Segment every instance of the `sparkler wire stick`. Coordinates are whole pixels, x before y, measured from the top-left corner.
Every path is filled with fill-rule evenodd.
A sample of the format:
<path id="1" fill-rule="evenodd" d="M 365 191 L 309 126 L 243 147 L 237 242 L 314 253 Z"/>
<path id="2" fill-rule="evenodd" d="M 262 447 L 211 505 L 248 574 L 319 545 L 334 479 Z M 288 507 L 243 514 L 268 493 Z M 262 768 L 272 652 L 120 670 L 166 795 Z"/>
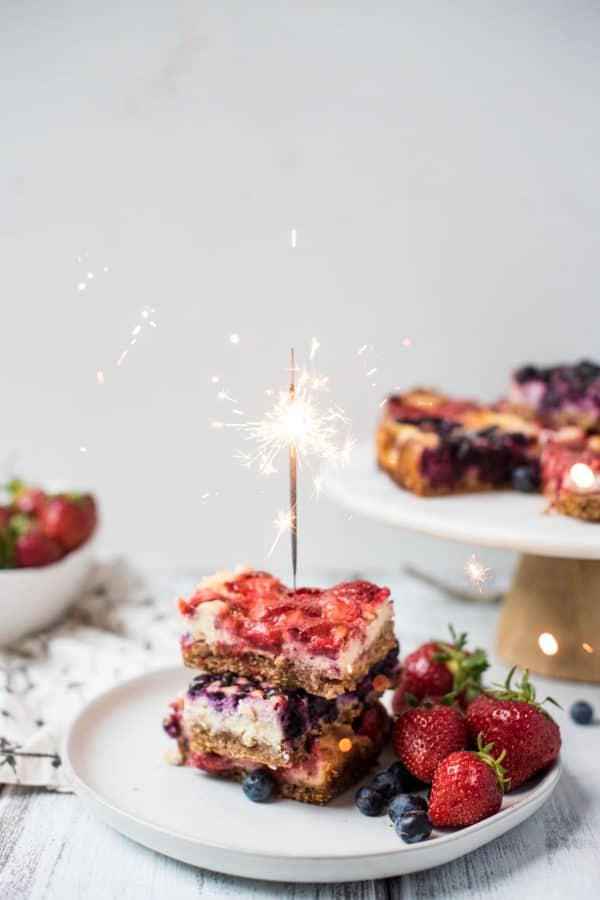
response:
<path id="1" fill-rule="evenodd" d="M 297 564 L 297 450 L 296 443 L 293 439 L 290 443 L 289 454 L 290 501 L 290 528 L 292 559 L 293 588 L 296 592 Z M 292 347 L 291 352 L 291 378 L 289 390 L 289 402 L 291 406 L 295 401 L 295 357 L 294 350 Z"/>

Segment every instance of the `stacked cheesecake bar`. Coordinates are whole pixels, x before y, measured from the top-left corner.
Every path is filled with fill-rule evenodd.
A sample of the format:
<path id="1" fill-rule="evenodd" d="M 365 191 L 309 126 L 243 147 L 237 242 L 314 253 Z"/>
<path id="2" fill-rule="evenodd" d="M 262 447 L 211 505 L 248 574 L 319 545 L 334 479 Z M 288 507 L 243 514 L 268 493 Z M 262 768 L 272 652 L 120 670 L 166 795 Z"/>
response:
<path id="1" fill-rule="evenodd" d="M 178 742 L 179 762 L 234 780 L 242 780 L 255 769 L 266 767 L 279 793 L 306 802 L 325 803 L 359 779 L 375 759 L 388 736 L 389 719 L 378 697 L 396 682 L 398 645 L 394 635 L 389 590 L 360 580 L 324 590 L 300 588 L 294 592 L 268 573 L 245 570 L 206 578 L 190 599 L 179 601 L 184 625 L 182 652 L 185 665 L 202 671 L 193 678 L 186 693 L 173 702 L 163 727 Z"/>

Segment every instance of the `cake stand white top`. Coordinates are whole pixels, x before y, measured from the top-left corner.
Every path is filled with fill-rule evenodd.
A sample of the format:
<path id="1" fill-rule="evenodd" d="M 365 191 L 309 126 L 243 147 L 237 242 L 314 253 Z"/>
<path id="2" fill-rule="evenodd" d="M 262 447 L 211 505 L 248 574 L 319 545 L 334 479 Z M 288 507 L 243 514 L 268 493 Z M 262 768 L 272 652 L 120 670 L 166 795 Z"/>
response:
<path id="1" fill-rule="evenodd" d="M 384 473 L 377 468 L 374 445 L 362 444 L 354 449 L 350 463 L 344 468 L 327 470 L 323 485 L 327 495 L 340 505 L 352 511 L 392 525 L 461 542 L 493 547 L 502 547 L 545 556 L 587 559 L 600 559 L 600 524 L 586 522 L 554 513 L 543 514 L 549 504 L 541 495 L 528 495 L 512 491 L 503 491 L 446 497 L 424 498 L 402 490 Z"/>

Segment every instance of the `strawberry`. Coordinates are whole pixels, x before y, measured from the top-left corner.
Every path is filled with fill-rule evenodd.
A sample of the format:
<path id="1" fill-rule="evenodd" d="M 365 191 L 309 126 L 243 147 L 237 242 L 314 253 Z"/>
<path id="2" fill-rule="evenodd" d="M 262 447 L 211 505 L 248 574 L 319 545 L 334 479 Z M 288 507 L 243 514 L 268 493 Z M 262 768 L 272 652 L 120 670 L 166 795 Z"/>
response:
<path id="1" fill-rule="evenodd" d="M 14 520 L 26 520 L 25 516 L 12 516 L 11 527 L 17 535 L 14 542 L 14 561 L 17 567 L 23 568 L 44 566 L 57 561 L 63 554 L 63 550 L 57 542 L 50 538 L 34 524 L 21 524 Z"/>
<path id="2" fill-rule="evenodd" d="M 478 751 L 461 751 L 452 753 L 440 762 L 436 768 L 431 788 L 428 813 L 431 823 L 436 827 L 454 827 L 471 825 L 498 812 L 501 807 L 504 787 L 504 771 L 501 764 L 503 753 L 496 759 L 491 755 L 492 743 L 484 746 L 480 736 L 478 742 Z"/>
<path id="3" fill-rule="evenodd" d="M 504 766 L 510 790 L 517 787 L 533 775 L 545 768 L 557 758 L 561 744 L 560 728 L 536 699 L 535 687 L 529 682 L 528 670 L 523 671 L 521 683 L 514 689 L 510 687 L 515 667 L 509 673 L 504 686 L 499 686 L 498 690 L 486 691 L 469 706 L 466 713 L 467 725 L 472 736 L 480 734 L 485 742 L 493 742 L 495 747 L 505 752 Z M 549 696 L 542 703 L 547 701 L 556 704 Z"/>
<path id="4" fill-rule="evenodd" d="M 435 702 L 443 696 L 452 692 L 456 694 L 461 703 L 465 704 L 480 691 L 481 675 L 489 666 L 486 653 L 481 649 L 476 649 L 472 652 L 466 651 L 467 633 L 457 635 L 453 627 L 449 626 L 452 642 L 431 641 L 422 645 L 405 659 L 402 679 L 393 702 L 394 709 L 403 709 L 403 694 L 411 694 L 419 699 L 430 699 Z"/>
<path id="5" fill-rule="evenodd" d="M 456 707 L 444 705 L 432 705 L 413 708 L 404 713 L 395 723 L 393 734 L 393 744 L 396 755 L 410 773 L 422 781 L 431 782 L 437 765 L 452 752 L 465 749 L 468 742 L 468 732 L 463 716 Z"/>
<path id="6" fill-rule="evenodd" d="M 48 498 L 39 513 L 39 519 L 42 530 L 49 537 L 59 542 L 66 551 L 71 551 L 83 544 L 91 535 L 95 527 L 97 520 L 96 506 L 93 497 L 88 494 L 62 494 Z"/>
<path id="7" fill-rule="evenodd" d="M 33 487 L 27 484 L 20 479 L 15 478 L 6 486 L 12 498 L 12 502 L 16 511 L 26 514 L 37 515 L 40 511 L 46 499 L 46 495 L 44 491 L 38 488 Z"/>

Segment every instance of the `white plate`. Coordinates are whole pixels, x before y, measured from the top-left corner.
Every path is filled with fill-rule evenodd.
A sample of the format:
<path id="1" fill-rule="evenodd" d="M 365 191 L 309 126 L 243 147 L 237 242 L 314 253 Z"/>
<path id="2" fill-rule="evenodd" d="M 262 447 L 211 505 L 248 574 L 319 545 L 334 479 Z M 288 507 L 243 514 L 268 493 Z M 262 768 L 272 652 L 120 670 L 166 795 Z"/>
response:
<path id="1" fill-rule="evenodd" d="M 285 881 L 345 881 L 387 877 L 433 867 L 466 854 L 519 824 L 539 808 L 557 785 L 560 769 L 559 764 L 526 788 L 506 796 L 500 813 L 481 823 L 458 831 L 436 832 L 424 843 L 406 846 L 396 836 L 387 817 L 365 818 L 353 807 L 354 788 L 324 808 L 278 799 L 264 805 L 248 802 L 238 784 L 225 782 L 188 768 L 168 766 L 161 753 L 174 744 L 162 734 L 161 721 L 169 702 L 189 681 L 190 671 L 174 667 L 145 675 L 114 688 L 92 701 L 73 722 L 65 743 L 65 756 L 77 794 L 102 820 L 129 837 L 157 851 L 195 865 L 238 876 Z"/>
<path id="2" fill-rule="evenodd" d="M 330 469 L 325 473 L 323 489 L 330 498 L 351 511 L 400 527 L 458 541 L 486 546 L 510 548 L 524 552 L 557 557 L 600 559 L 600 525 L 553 513 L 543 515 L 548 503 L 541 495 L 527 495 L 512 491 L 503 491 L 445 497 L 420 497 L 401 489 L 384 473 L 377 468 L 374 445 L 360 444 L 353 452 L 349 465 L 341 469 Z"/>

